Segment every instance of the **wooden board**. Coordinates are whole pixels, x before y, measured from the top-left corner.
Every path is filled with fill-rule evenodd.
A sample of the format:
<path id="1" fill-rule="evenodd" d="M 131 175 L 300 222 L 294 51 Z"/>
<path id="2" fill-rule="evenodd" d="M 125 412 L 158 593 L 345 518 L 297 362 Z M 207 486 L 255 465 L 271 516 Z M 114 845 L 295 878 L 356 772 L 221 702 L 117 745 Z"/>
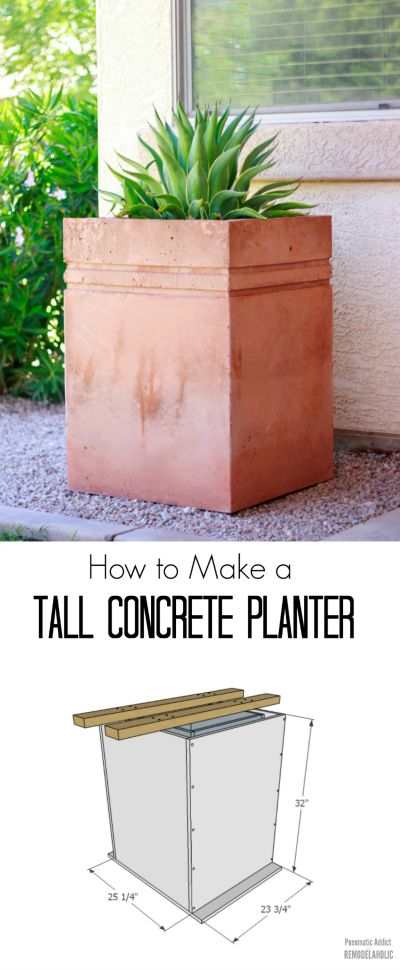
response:
<path id="1" fill-rule="evenodd" d="M 121 740 L 191 723 L 262 707 L 266 707 L 280 702 L 280 695 L 265 693 L 245 698 L 219 700 L 215 703 L 183 709 L 176 709 L 169 713 L 138 717 L 126 720 L 116 724 L 105 724 L 105 734 L 109 737 L 117 740 Z"/>
<path id="2" fill-rule="evenodd" d="M 218 690 L 169 698 L 150 702 L 94 711 L 73 715 L 73 720 L 75 725 L 86 728 L 126 720 L 131 717 L 161 713 L 177 709 L 182 709 L 188 707 L 193 708 L 199 705 L 210 705 L 217 701 L 226 700 L 233 698 L 243 698 L 245 692 L 240 689 L 229 688 L 229 689 Z"/>

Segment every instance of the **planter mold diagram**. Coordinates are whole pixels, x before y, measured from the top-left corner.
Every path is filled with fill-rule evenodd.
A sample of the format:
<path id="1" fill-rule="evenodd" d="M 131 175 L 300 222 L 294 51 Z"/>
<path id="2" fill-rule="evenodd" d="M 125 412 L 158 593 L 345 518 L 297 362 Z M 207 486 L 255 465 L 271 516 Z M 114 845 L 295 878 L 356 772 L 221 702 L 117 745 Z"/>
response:
<path id="1" fill-rule="evenodd" d="M 66 358 L 68 487 L 77 490 L 232 513 L 332 477 L 332 364 L 331 217 L 313 215 L 274 219 L 217 221 L 142 220 L 106 218 L 76 219 L 64 221 Z"/>
<path id="2" fill-rule="evenodd" d="M 245 698 L 243 690 L 231 688 L 74 715 L 74 723 L 83 728 L 99 726 L 112 841 L 110 858 L 173 902 L 198 921 L 203 922 L 282 870 L 274 858 L 274 850 L 286 715 L 269 709 L 280 702 L 280 695 L 265 693 Z"/>

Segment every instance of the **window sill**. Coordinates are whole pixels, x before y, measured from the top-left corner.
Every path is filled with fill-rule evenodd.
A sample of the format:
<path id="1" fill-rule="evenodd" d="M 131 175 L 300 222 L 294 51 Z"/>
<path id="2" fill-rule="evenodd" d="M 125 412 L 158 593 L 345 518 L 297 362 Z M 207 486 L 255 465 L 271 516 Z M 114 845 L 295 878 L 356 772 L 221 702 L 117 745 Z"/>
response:
<path id="1" fill-rule="evenodd" d="M 266 172 L 266 177 L 283 178 L 300 178 L 304 181 L 379 181 L 400 180 L 400 110 L 392 109 L 382 115 L 382 111 L 368 112 L 368 117 L 357 118 L 343 117 L 343 112 L 329 112 L 329 117 L 321 116 L 304 117 L 300 115 L 259 116 L 260 126 L 249 144 L 251 148 L 278 130 L 277 161 L 273 170 Z"/>

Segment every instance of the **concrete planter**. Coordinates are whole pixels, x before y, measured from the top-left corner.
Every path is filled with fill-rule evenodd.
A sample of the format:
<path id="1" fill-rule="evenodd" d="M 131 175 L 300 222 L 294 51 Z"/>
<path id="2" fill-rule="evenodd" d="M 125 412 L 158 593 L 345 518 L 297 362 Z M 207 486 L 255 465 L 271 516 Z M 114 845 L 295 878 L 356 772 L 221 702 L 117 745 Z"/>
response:
<path id="1" fill-rule="evenodd" d="M 64 246 L 67 288 L 65 296 L 68 469 L 69 486 L 77 490 L 232 512 L 320 482 L 332 477 L 332 306 L 330 281 L 331 217 L 313 216 L 260 221 L 244 220 L 221 222 L 98 219 L 64 220 Z"/>

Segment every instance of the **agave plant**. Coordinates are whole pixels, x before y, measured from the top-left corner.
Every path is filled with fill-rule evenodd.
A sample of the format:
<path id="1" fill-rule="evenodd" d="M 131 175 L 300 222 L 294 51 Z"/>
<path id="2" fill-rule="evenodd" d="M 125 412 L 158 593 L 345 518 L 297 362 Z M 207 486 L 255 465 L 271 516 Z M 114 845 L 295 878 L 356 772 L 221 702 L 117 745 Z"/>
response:
<path id="1" fill-rule="evenodd" d="M 177 110 L 173 113 L 174 129 L 155 112 L 155 126 L 151 125 L 157 149 L 138 137 L 151 159 L 146 166 L 117 153 L 122 163 L 120 173 L 109 167 L 121 184 L 122 194 L 107 192 L 102 193 L 112 204 L 112 209 L 117 216 L 134 218 L 197 219 L 272 218 L 297 215 L 301 209 L 310 209 L 309 205 L 285 200 L 296 191 L 300 182 L 291 180 L 269 181 L 251 194 L 251 181 L 273 165 L 272 156 L 275 149 L 276 135 L 257 145 L 241 160 L 241 152 L 257 128 L 254 111 L 248 115 L 247 109 L 231 117 L 230 107 L 219 113 L 217 106 L 211 111 L 197 108 L 193 125 L 182 106 L 178 101 Z"/>

